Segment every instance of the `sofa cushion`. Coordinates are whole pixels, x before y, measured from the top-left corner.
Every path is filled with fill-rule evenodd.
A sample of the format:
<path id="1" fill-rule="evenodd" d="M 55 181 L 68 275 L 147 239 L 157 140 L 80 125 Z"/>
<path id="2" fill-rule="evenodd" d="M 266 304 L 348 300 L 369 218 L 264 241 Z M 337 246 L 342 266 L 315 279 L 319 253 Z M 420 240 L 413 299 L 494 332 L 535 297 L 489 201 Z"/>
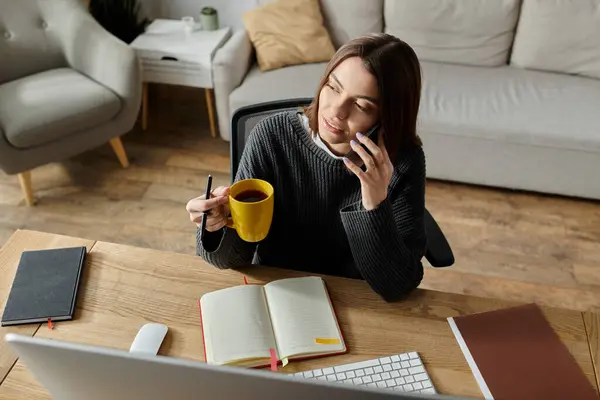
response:
<path id="1" fill-rule="evenodd" d="M 419 119 L 419 131 L 433 133 L 514 143 L 525 145 L 600 153 L 600 114 L 597 109 L 600 102 L 600 81 L 581 77 L 520 69 L 508 66 L 493 68 L 484 68 L 438 63 L 422 62 L 424 86 Z"/>
<path id="2" fill-rule="evenodd" d="M 242 84 L 232 92 L 229 98 L 230 104 L 230 118 L 236 110 L 244 106 L 270 101 L 303 97 L 311 97 L 315 96 L 320 81 L 326 67 L 327 63 L 315 63 L 294 66 L 263 72 L 255 65 L 249 72 Z"/>
<path id="3" fill-rule="evenodd" d="M 320 4 L 325 26 L 329 33 L 335 48 L 339 48 L 343 44 L 349 40 L 368 33 L 383 31 L 383 8 L 384 0 L 320 0 Z M 273 2 L 275 0 L 259 0 L 259 4 L 265 4 Z"/>
<path id="4" fill-rule="evenodd" d="M 263 71 L 289 66 L 310 63 L 329 61 L 335 52 L 328 32 L 323 24 L 323 19 L 318 0 L 279 0 L 246 12 L 243 16 L 244 26 L 255 49 L 259 67 Z"/>
<path id="5" fill-rule="evenodd" d="M 499 66 L 507 63 L 519 12 L 519 0 L 404 0 L 402 1 L 386 1 L 384 7 L 385 31 L 400 38 L 411 45 L 421 60 L 453 63 L 482 66 Z"/>
<path id="6" fill-rule="evenodd" d="M 579 1 L 565 0 L 524 0 L 514 42 L 511 64 L 520 67 L 582 75 L 600 78 L 600 0 Z"/>
<path id="7" fill-rule="evenodd" d="M 320 0 L 326 26 L 332 38 L 335 47 L 338 48 L 349 40 L 365 34 L 383 31 L 383 0 Z"/>
<path id="8" fill-rule="evenodd" d="M 38 146 L 81 131 L 97 126 L 110 120 L 120 111 L 121 105 L 119 98 L 110 90 L 70 68 L 59 68 L 36 74 L 0 85 L 0 128 L 9 142 L 15 147 L 22 148 Z"/>

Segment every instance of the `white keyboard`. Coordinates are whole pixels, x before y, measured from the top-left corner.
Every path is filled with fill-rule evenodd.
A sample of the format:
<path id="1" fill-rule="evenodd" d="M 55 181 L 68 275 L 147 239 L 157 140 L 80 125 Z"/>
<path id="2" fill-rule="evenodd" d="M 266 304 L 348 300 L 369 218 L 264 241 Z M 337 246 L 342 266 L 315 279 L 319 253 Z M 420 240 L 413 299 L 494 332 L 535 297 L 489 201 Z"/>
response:
<path id="1" fill-rule="evenodd" d="M 437 394 L 417 352 L 409 352 L 375 359 L 296 373 L 291 376 L 301 379 L 315 379 L 371 387 L 386 388 L 406 392 L 429 394 Z"/>

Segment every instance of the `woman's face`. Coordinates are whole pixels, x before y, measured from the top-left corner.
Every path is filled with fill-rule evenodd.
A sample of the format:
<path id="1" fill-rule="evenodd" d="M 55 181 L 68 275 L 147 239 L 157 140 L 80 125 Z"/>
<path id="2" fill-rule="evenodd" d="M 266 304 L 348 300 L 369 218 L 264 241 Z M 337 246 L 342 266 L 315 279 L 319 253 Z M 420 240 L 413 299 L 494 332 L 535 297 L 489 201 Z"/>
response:
<path id="1" fill-rule="evenodd" d="M 354 139 L 357 132 L 366 133 L 379 119 L 379 93 L 376 79 L 365 67 L 360 57 L 352 57 L 343 61 L 332 71 L 327 82 L 323 87 L 319 95 L 318 122 L 319 133 L 322 139 L 329 144 L 332 151 L 339 155 L 347 154 L 351 149 L 349 142 Z"/>

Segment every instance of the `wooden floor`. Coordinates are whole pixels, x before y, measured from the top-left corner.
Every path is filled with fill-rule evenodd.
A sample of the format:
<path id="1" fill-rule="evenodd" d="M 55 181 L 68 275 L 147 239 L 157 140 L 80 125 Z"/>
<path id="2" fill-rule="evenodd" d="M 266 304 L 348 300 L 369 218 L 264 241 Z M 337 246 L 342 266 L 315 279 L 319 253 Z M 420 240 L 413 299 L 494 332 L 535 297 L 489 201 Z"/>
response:
<path id="1" fill-rule="evenodd" d="M 203 90 L 152 86 L 149 131 L 143 132 L 137 127 L 123 139 L 132 164 L 129 169 L 122 169 L 108 144 L 100 148 L 65 162 L 38 168 L 33 171 L 33 182 L 38 204 L 31 208 L 25 206 L 16 177 L 0 174 L 0 245 L 16 230 L 24 228 L 191 254 L 195 251 L 195 225 L 189 221 L 185 208 L 188 199 L 202 194 L 208 172 L 214 176 L 214 185 L 226 185 L 229 180 L 229 143 L 210 136 Z M 432 181 L 427 185 L 427 206 L 449 238 L 457 260 L 455 266 L 445 269 L 427 267 L 423 287 L 446 291 L 502 298 L 583 310 L 600 310 L 600 202 L 595 202 L 519 193 Z"/>

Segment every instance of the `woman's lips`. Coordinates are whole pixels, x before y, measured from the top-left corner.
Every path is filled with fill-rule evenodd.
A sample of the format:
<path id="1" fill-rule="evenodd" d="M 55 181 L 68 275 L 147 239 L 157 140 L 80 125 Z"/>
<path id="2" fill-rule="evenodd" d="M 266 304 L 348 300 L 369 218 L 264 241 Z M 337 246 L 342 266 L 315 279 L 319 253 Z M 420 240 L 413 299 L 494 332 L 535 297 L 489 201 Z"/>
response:
<path id="1" fill-rule="evenodd" d="M 339 135 L 343 134 L 344 132 L 345 131 L 337 127 L 330 122 L 325 118 L 323 118 L 324 124 L 327 129 L 332 133 Z"/>

